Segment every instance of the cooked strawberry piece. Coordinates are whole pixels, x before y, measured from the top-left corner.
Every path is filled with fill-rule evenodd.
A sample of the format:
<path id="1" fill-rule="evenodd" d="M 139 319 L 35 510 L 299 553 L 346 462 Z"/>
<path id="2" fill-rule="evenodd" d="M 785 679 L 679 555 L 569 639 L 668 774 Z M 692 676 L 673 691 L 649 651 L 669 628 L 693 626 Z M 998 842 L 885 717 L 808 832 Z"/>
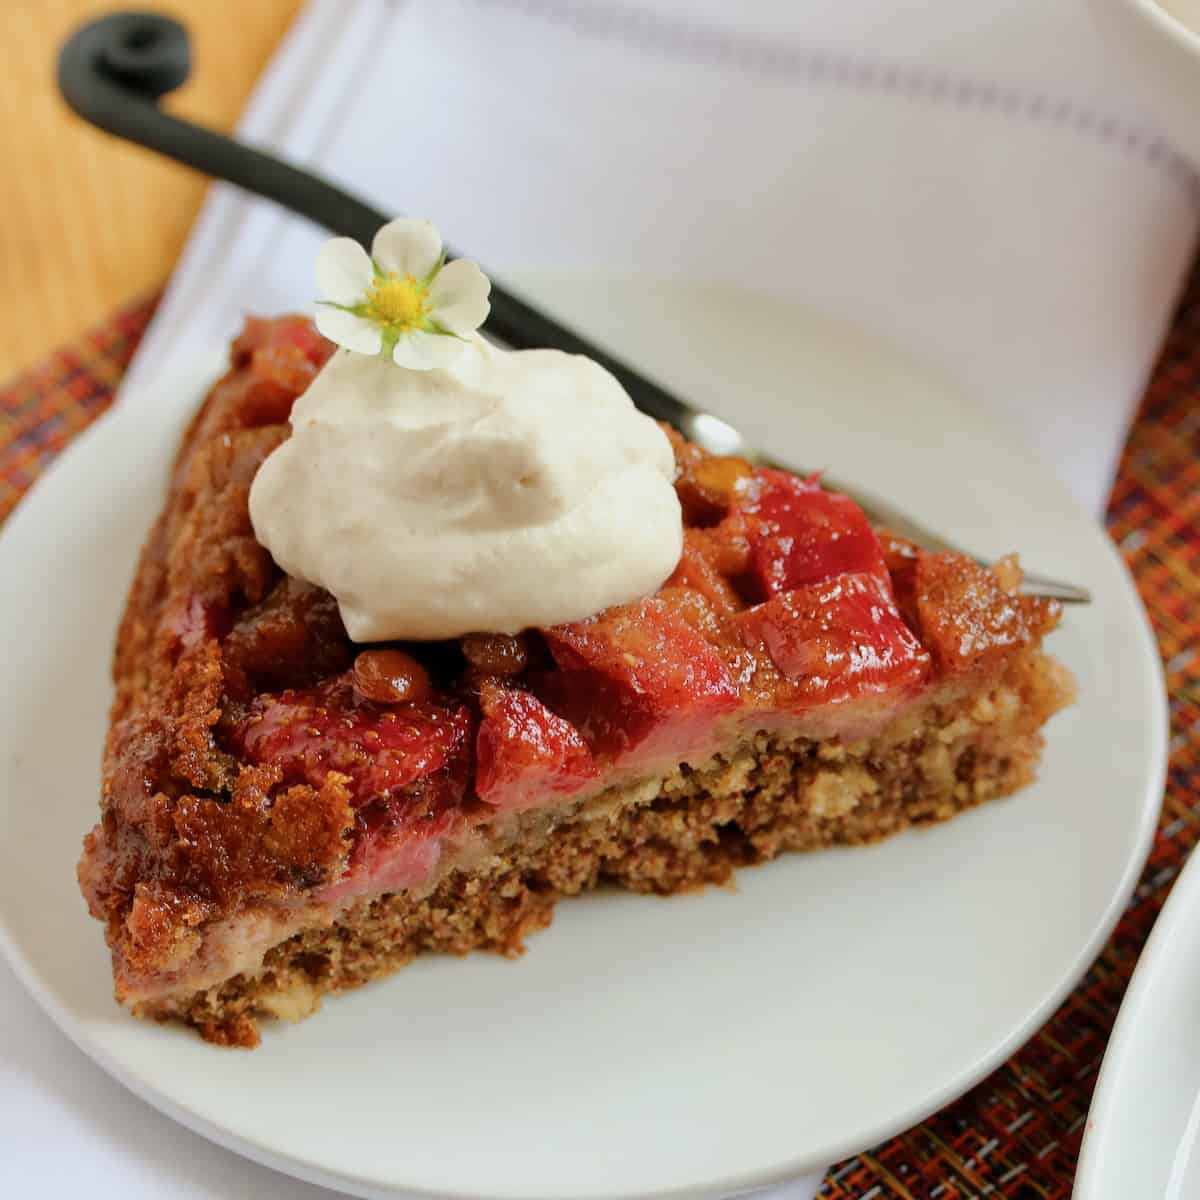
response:
<path id="1" fill-rule="evenodd" d="M 303 317 L 285 317 L 272 321 L 267 346 L 273 349 L 295 348 L 316 368 L 322 367 L 335 352 L 336 346 L 318 332 L 310 320 Z"/>
<path id="2" fill-rule="evenodd" d="M 558 669 L 541 680 L 542 699 L 581 730 L 592 751 L 608 756 L 620 756 L 625 765 L 671 751 L 684 754 L 707 734 L 717 717 L 737 706 L 737 688 L 719 651 L 659 596 L 606 610 L 594 618 L 545 630 L 545 638 Z"/>
<path id="3" fill-rule="evenodd" d="M 553 712 L 531 693 L 490 682 L 481 689 L 480 700 L 483 716 L 476 739 L 476 791 L 480 798 L 499 810 L 518 810 L 546 803 L 551 795 L 565 796 L 580 790 L 599 775 L 598 768 L 580 732 L 567 721 Z"/>
<path id="4" fill-rule="evenodd" d="M 915 542 L 886 528 L 876 530 L 885 567 L 894 578 L 898 574 L 912 570 L 922 553 L 920 546 Z"/>
<path id="5" fill-rule="evenodd" d="M 186 602 L 172 605 L 164 616 L 163 627 L 177 639 L 179 649 L 183 651 L 192 650 L 207 640 L 222 637 L 228 629 L 230 617 L 228 604 L 222 599 L 193 593 L 187 597 Z"/>
<path id="6" fill-rule="evenodd" d="M 956 673 L 1003 658 L 1012 647 L 1026 644 L 1054 628 L 1061 616 L 1061 605 L 1056 601 L 1024 596 L 1006 591 L 997 575 L 962 556 L 951 554 L 923 554 L 917 560 L 913 584 L 917 624 L 923 640 L 941 670 Z"/>
<path id="7" fill-rule="evenodd" d="M 318 788 L 331 770 L 350 777 L 355 804 L 359 806 L 444 771 L 449 774 L 470 757 L 472 718 L 466 706 L 455 702 L 385 706 L 356 700 L 349 672 L 322 686 L 305 691 L 291 690 L 255 698 L 248 715 L 231 730 L 230 741 L 251 763 L 279 765 L 285 783 L 307 782 Z"/>
<path id="8" fill-rule="evenodd" d="M 871 572 L 883 567 L 880 545 L 861 508 L 846 496 L 823 490 L 815 479 L 803 479 L 778 470 L 759 469 L 747 494 L 744 510 L 751 518 L 751 555 L 750 574 L 762 599 L 850 572 Z"/>
<path id="9" fill-rule="evenodd" d="M 794 699 L 805 705 L 841 701 L 914 684 L 925 678 L 930 659 L 895 608 L 887 583 L 876 574 L 850 573 L 828 581 L 784 592 L 734 618 L 747 647 L 765 647 L 772 661 L 792 683 Z"/>
<path id="10" fill-rule="evenodd" d="M 241 332 L 232 344 L 231 359 L 234 367 L 243 367 L 249 364 L 258 351 L 294 347 L 317 368 L 322 367 L 337 348 L 319 333 L 311 321 L 305 317 L 293 316 L 266 319 L 251 316 L 246 318 Z"/>
<path id="11" fill-rule="evenodd" d="M 916 611 L 915 586 L 916 566 L 923 552 L 915 542 L 885 529 L 877 531 L 885 565 L 891 580 L 892 591 L 898 608 L 910 628 L 919 628 Z"/>
<path id="12" fill-rule="evenodd" d="M 466 812 L 458 804 L 465 786 L 461 770 L 419 781 L 407 790 L 378 798 L 357 811 L 354 841 L 345 873 L 318 893 L 324 903 L 364 894 L 398 891 L 421 884 L 429 878 L 438 864 L 444 839 L 467 824 Z"/>
<path id="13" fill-rule="evenodd" d="M 687 529 L 684 535 L 684 547 L 680 560 L 671 576 L 663 586 L 688 588 L 702 595 L 719 614 L 728 615 L 738 611 L 742 604 L 735 590 L 714 560 L 715 556 L 708 543 L 705 530 Z"/>

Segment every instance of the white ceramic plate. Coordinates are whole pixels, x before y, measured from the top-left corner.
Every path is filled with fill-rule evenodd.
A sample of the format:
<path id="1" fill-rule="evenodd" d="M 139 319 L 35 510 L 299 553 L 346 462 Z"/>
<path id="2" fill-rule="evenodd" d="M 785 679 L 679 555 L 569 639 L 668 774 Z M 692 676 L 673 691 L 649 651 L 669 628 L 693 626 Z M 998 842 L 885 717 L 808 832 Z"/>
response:
<path id="1" fill-rule="evenodd" d="M 793 857 L 741 875 L 739 889 L 664 900 L 610 893 L 565 903 L 523 960 L 426 958 L 386 982 L 328 1002 L 314 1021 L 270 1030 L 254 1054 L 216 1050 L 184 1030 L 135 1022 L 114 1007 L 100 928 L 86 916 L 73 876 L 81 836 L 95 818 L 112 631 L 181 426 L 215 370 L 215 359 L 124 401 L 64 455 L 12 517 L 0 538 L 0 635 L 9 685 L 0 696 L 0 940 L 19 975 L 69 1036 L 140 1095 L 193 1128 L 264 1163 L 352 1192 L 541 1200 L 716 1195 L 788 1178 L 883 1139 L 953 1099 L 1009 1055 L 1045 1019 L 1101 946 L 1135 882 L 1155 819 L 1164 770 L 1165 707 L 1155 647 L 1129 579 L 1108 540 L 1035 464 L 934 372 L 850 328 L 765 300 L 674 286 L 540 279 L 532 290 L 681 389 L 741 424 L 778 454 L 858 480 L 989 556 L 1021 546 L 1030 565 L 1090 585 L 1097 603 L 1071 613 L 1052 646 L 1080 678 L 1080 703 L 1055 720 L 1040 782 L 1017 797 L 872 848 Z"/>
<path id="2" fill-rule="evenodd" d="M 1169 1200 L 1191 1200 L 1200 1195 L 1200 857 L 1193 855 L 1175 884 L 1142 953 L 1124 999 L 1103 1062 L 1089 1114 L 1075 1183 L 1074 1200 L 1123 1200 L 1136 1195 Z"/>

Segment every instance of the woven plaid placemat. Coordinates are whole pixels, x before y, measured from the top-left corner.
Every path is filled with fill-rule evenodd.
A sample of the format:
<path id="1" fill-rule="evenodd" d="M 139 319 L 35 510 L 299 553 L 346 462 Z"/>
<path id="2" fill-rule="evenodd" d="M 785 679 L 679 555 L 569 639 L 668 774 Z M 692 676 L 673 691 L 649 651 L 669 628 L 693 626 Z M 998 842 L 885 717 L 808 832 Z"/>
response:
<path id="1" fill-rule="evenodd" d="M 1197 273 L 1182 302 L 1124 454 L 1108 511 L 1108 527 L 1133 571 L 1160 641 L 1171 699 L 1170 771 L 1164 812 L 1146 871 L 1114 936 L 1071 996 L 1022 1050 L 959 1101 L 908 1132 L 832 1168 L 819 1200 L 967 1200 L 984 1196 L 1014 1200 L 1068 1200 L 1084 1122 L 1105 1045 L 1123 993 L 1149 929 L 1200 830 L 1200 486 L 1200 277 Z M 0 391 L 0 521 L 65 444 L 105 410 L 153 311 L 154 299 L 134 305 Z"/>

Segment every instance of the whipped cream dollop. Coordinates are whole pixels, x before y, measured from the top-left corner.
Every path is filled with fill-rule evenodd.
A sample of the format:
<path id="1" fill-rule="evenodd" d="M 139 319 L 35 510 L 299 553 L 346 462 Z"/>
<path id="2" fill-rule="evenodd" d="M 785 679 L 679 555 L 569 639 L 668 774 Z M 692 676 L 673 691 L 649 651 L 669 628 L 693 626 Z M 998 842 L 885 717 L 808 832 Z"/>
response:
<path id="1" fill-rule="evenodd" d="M 474 335 L 453 364 L 440 370 L 405 370 L 382 358 L 338 350 L 293 407 L 291 436 L 262 463 L 250 492 L 250 513 L 256 536 L 284 570 L 329 590 L 337 600 L 348 634 L 354 641 L 437 640 L 475 632 L 507 633 L 576 620 L 654 591 L 673 572 L 682 552 L 682 513 L 672 484 L 675 460 L 667 437 L 653 421 L 639 412 L 615 377 L 588 358 L 551 350 L 501 351 Z"/>

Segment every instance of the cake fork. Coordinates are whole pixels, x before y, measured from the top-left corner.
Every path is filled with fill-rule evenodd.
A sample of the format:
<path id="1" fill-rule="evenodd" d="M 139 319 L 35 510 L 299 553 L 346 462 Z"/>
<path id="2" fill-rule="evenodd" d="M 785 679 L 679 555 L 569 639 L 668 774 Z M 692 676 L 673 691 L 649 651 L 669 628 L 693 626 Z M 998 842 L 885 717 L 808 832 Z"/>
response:
<path id="1" fill-rule="evenodd" d="M 190 71 L 190 45 L 185 27 L 168 17 L 146 13 L 115 13 L 83 26 L 65 43 L 58 61 L 58 83 L 64 97 L 76 113 L 107 132 L 153 150 L 201 172 L 271 200 L 316 223 L 367 246 L 387 217 L 355 196 L 319 176 L 248 145 L 162 111 L 156 102 L 185 82 Z M 591 357 L 620 380 L 639 410 L 678 429 L 687 439 L 716 454 L 740 456 L 755 464 L 797 470 L 795 464 L 782 464 L 752 445 L 728 421 L 693 406 L 552 317 L 493 283 L 490 315 L 484 328 L 490 336 L 514 348 L 546 347 Z M 874 522 L 931 550 L 967 553 L 893 505 L 855 486 L 824 476 L 825 486 L 853 497 Z M 1024 592 L 1084 604 L 1092 598 L 1085 587 L 1026 572 L 1022 585 Z"/>

